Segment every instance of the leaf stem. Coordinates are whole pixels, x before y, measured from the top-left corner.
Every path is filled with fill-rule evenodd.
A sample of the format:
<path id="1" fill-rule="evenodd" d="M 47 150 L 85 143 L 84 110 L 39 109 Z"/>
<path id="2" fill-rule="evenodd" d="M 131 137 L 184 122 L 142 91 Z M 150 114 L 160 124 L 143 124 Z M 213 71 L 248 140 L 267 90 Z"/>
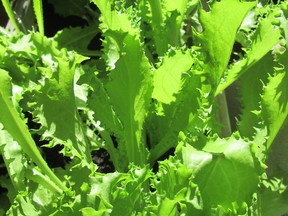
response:
<path id="1" fill-rule="evenodd" d="M 20 33 L 21 31 L 18 25 L 16 20 L 11 6 L 9 0 L 2 0 L 2 3 L 7 14 L 17 33 Z"/>
<path id="2" fill-rule="evenodd" d="M 218 104 L 219 108 L 219 110 L 216 115 L 216 118 L 220 123 L 222 127 L 221 128 L 221 132 L 220 137 L 225 137 L 230 136 L 232 132 L 231 131 L 231 126 L 230 121 L 228 108 L 227 104 L 226 95 L 224 91 L 222 93 L 218 95 L 215 99 L 217 104 Z"/>
<path id="3" fill-rule="evenodd" d="M 121 163 L 119 159 L 117 150 L 115 148 L 112 140 L 109 133 L 105 130 L 100 132 L 101 135 L 105 141 L 105 145 L 107 146 L 106 150 L 107 150 L 110 156 L 114 166 L 115 166 L 116 170 L 120 172 L 124 171 L 126 169 L 123 166 L 123 162 Z"/>
<path id="4" fill-rule="evenodd" d="M 33 0 L 33 4 L 36 18 L 38 26 L 39 31 L 41 35 L 44 35 L 44 22 L 43 13 L 42 0 Z"/>

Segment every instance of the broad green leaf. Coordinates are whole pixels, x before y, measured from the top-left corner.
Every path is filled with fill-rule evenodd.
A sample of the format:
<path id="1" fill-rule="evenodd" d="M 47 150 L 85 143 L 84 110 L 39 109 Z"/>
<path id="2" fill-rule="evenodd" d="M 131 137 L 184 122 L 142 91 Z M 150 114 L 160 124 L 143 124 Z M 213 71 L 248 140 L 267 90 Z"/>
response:
<path id="1" fill-rule="evenodd" d="M 280 194 L 276 192 L 270 191 L 265 191 L 265 193 L 261 194 L 260 200 L 261 198 L 261 215 L 265 216 L 278 215 L 283 215 L 287 214 L 288 210 L 288 206 L 287 205 L 288 199 L 287 192 L 284 194 Z"/>
<path id="2" fill-rule="evenodd" d="M 184 53 L 180 50 L 176 50 L 174 54 L 171 54 L 164 57 L 162 64 L 154 73 L 154 87 L 152 97 L 163 103 L 168 104 L 176 100 L 175 94 L 177 94 L 181 90 L 182 86 L 182 82 L 181 78 L 183 73 L 189 70 L 193 62 L 192 57 L 189 52 Z"/>
<path id="3" fill-rule="evenodd" d="M 15 109 L 12 102 L 10 98 L 12 92 L 8 93 L 11 89 L 11 82 L 9 85 L 9 81 L 10 78 L 7 72 L 3 70 L 0 70 L 0 105 L 1 109 L 0 122 L 4 127 L 4 131 L 5 130 L 12 136 L 14 140 L 18 142 L 23 150 L 42 170 L 54 183 L 54 187 L 59 193 L 62 190 L 66 190 L 65 186 L 52 171 L 48 166 L 44 159 L 43 159 L 32 138 L 27 127 Z"/>
<path id="4" fill-rule="evenodd" d="M 279 42 L 280 34 L 280 29 L 272 23 L 276 20 L 276 16 L 279 12 L 276 10 L 270 13 L 269 13 L 267 17 L 259 21 L 259 25 L 253 34 L 250 39 L 251 41 L 251 45 L 246 53 L 246 57 L 241 60 L 233 65 L 226 73 L 227 74 L 224 79 L 217 88 L 216 95 L 222 91 L 230 85 L 236 80 L 243 74 L 250 70 L 249 69 L 260 60 L 272 49 L 275 44 Z"/>
<path id="5" fill-rule="evenodd" d="M 277 135 L 274 140 L 272 145 L 271 145 L 267 156 L 267 160 L 266 163 L 268 167 L 267 170 L 268 176 L 272 178 L 274 176 L 283 179 L 283 180 L 287 185 L 288 179 L 288 169 L 287 165 L 288 161 L 288 152 L 282 150 L 288 148 L 288 132 L 287 134 L 288 126 L 288 120 L 286 117 L 286 123 L 285 121 L 281 129 L 277 134 Z"/>
<path id="6" fill-rule="evenodd" d="M 123 40 L 123 46 L 120 51 L 122 55 L 117 62 L 114 69 L 111 73 L 111 81 L 107 84 L 108 94 L 111 99 L 111 103 L 118 117 L 123 125 L 123 140 L 127 156 L 130 162 L 133 162 L 137 165 L 144 165 L 146 158 L 145 149 L 142 138 L 142 128 L 147 109 L 150 102 L 152 91 L 152 79 L 150 69 L 150 65 L 142 50 L 140 43 L 135 37 L 128 34 Z"/>
<path id="7" fill-rule="evenodd" d="M 66 48 L 69 50 L 73 50 L 82 55 L 91 56 L 100 56 L 100 52 L 98 51 L 90 50 L 89 51 L 88 46 L 93 38 L 99 33 L 99 28 L 98 30 L 97 25 L 89 25 L 89 26 L 81 28 L 82 27 L 68 28 L 67 28 L 57 32 L 58 33 L 54 36 L 54 40 L 59 44 L 57 45 L 61 48 Z"/>
<path id="8" fill-rule="evenodd" d="M 287 51 L 283 54 L 279 54 L 279 66 L 275 68 L 275 73 L 269 77 L 268 82 L 264 88 L 264 92 L 262 96 L 262 105 L 263 109 L 262 112 L 264 120 L 268 128 L 269 138 L 268 136 L 267 147 L 269 148 L 282 126 L 286 119 L 288 114 L 288 84 L 287 86 L 288 79 L 287 70 L 288 66 L 287 61 Z"/>
<path id="9" fill-rule="evenodd" d="M 261 95 L 263 92 L 263 83 L 266 83 L 268 78 L 269 74 L 273 73 L 274 69 L 273 70 L 274 64 L 272 55 L 269 53 L 248 69 L 246 73 L 242 75 L 239 80 L 239 87 L 238 87 L 241 103 L 242 108 L 241 110 L 241 114 L 240 118 L 238 122 L 237 128 L 241 135 L 247 137 L 251 139 L 255 133 L 255 129 L 260 127 L 261 122 L 263 121 L 259 115 L 260 106 L 261 100 Z"/>
<path id="10" fill-rule="evenodd" d="M 79 63 L 84 59 L 81 57 L 75 60 L 77 61 L 70 62 L 68 56 L 65 59 L 64 56 L 62 58 L 54 57 L 56 59 L 57 69 L 49 79 L 46 79 L 44 84 L 40 92 L 36 96 L 38 102 L 37 106 L 42 107 L 42 114 L 39 114 L 40 119 L 42 119 L 42 123 L 44 127 L 47 127 L 46 136 L 54 136 L 54 137 L 67 142 L 68 145 L 72 145 L 72 155 L 76 155 L 80 158 L 85 157 L 88 161 L 90 157 L 88 151 L 89 147 L 84 145 L 85 141 L 84 137 L 76 137 L 81 134 L 81 127 L 79 124 L 79 117 L 76 110 L 75 98 L 73 85 L 74 83 L 74 71 L 77 63 Z"/>
<path id="11" fill-rule="evenodd" d="M 288 203 L 288 197 L 287 186 L 283 185 L 282 181 L 278 179 L 274 178 L 270 180 L 264 180 L 262 184 L 263 184 L 261 192 L 258 195 L 259 202 L 257 207 L 260 214 L 264 216 L 277 215 L 283 215 L 287 214 L 288 210 L 287 201 Z"/>
<path id="12" fill-rule="evenodd" d="M 257 188 L 259 182 L 258 175 L 258 166 L 251 151 L 251 145 L 243 140 L 232 137 L 227 139 L 218 139 L 208 142 L 202 151 L 197 150 L 192 147 L 186 146 L 182 147 L 183 162 L 188 168 L 192 169 L 193 173 L 195 176 L 195 183 L 198 184 L 201 195 L 203 201 L 204 209 L 208 210 L 213 206 L 220 205 L 226 209 L 234 210 L 232 204 L 233 203 L 237 203 L 240 207 L 243 202 L 250 203 L 251 201 L 252 195 Z"/>
<path id="13" fill-rule="evenodd" d="M 227 66 L 231 53 L 233 45 L 235 41 L 237 31 L 243 20 L 248 12 L 255 6 L 255 2 L 241 2 L 238 0 L 223 0 L 219 2 L 216 0 L 213 4 L 210 13 L 203 10 L 199 10 L 199 17 L 201 24 L 203 28 L 203 32 L 198 35 L 200 44 L 206 56 L 206 62 L 204 66 L 205 71 L 210 74 L 211 78 L 212 85 L 218 85 L 223 74 Z"/>
<path id="14" fill-rule="evenodd" d="M 188 131 L 192 133 L 197 128 L 202 128 L 206 125 L 199 120 L 202 111 L 198 109 L 201 107 L 200 103 L 198 99 L 201 95 L 198 89 L 201 84 L 200 77 L 192 75 L 185 74 L 183 81 L 183 87 L 180 92 L 176 96 L 176 101 L 171 103 L 170 105 L 164 106 L 164 116 L 156 116 L 151 119 L 146 120 L 150 125 L 148 131 L 152 148 L 150 149 L 149 162 L 153 163 L 166 152 L 170 149 L 175 147 L 178 143 L 178 137 L 179 131 Z"/>
<path id="15" fill-rule="evenodd" d="M 133 34 L 137 28 L 133 28 L 129 19 L 129 18 L 128 14 L 123 13 L 119 13 L 111 8 L 111 0 L 104 1 L 102 0 L 92 0 L 97 6 L 101 12 L 101 13 L 103 17 L 102 21 L 103 23 L 102 27 L 101 27 L 104 33 L 107 29 L 114 31 L 118 31 L 129 32 Z"/>

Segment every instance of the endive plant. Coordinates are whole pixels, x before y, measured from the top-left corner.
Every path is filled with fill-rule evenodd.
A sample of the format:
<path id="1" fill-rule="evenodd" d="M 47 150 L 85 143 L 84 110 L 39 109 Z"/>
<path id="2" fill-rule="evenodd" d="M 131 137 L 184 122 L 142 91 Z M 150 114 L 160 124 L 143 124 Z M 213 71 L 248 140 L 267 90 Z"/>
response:
<path id="1" fill-rule="evenodd" d="M 230 0 L 212 1 L 182 0 L 177 2 L 170 0 L 139 0 L 135 1 L 113 0 L 83 0 L 79 1 L 65 0 L 66 9 L 63 2 L 49 0 L 59 14 L 66 16 L 72 15 L 86 18 L 87 25 L 82 27 L 70 27 L 59 30 L 53 37 L 47 38 L 44 33 L 41 1 L 33 1 L 39 32 L 32 31 L 26 34 L 21 32 L 11 33 L 2 28 L 0 35 L 0 147 L 7 171 L 7 177 L 0 177 L 0 186 L 9 190 L 0 200 L 9 199 L 9 203 L 0 209 L 8 215 L 209 215 L 282 215 L 288 212 L 285 168 L 271 170 L 274 147 L 288 140 L 286 135 L 288 110 L 287 85 L 287 0 L 277 4 L 261 1 L 248 1 Z M 61 146 L 61 154 L 70 160 L 63 167 L 47 167 L 49 160 L 38 146 L 41 141 L 45 143 L 43 147 L 54 148 Z M 107 151 L 115 169 L 108 173 L 99 173 L 99 164 L 95 164 L 95 151 Z M 237 116 L 229 115 L 230 101 L 225 96 L 234 85 L 237 86 L 235 98 L 240 107 Z M 95 50 L 88 47 L 96 38 L 101 45 Z M 230 118 L 237 118 L 236 124 L 229 128 L 233 122 Z M 13 14 L 5 1 L 7 13 Z M 283 146 L 283 157 L 288 156 Z M 236 44 L 241 50 L 235 49 Z"/>

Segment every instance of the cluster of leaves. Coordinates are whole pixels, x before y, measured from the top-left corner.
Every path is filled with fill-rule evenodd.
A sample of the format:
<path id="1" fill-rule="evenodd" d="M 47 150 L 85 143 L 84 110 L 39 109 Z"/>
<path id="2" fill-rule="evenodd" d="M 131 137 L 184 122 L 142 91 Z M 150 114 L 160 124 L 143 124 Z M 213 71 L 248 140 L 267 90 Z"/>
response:
<path id="1" fill-rule="evenodd" d="M 64 16 L 79 16 L 87 21 L 88 26 L 63 29 L 50 39 L 44 36 L 41 1 L 33 1 L 40 33 L 32 31 L 27 34 L 9 32 L 0 28 L 0 150 L 8 175 L 0 177 L 0 185 L 8 190 L 7 194 L 0 194 L 0 213 L 11 215 L 213 215 L 281 215 L 288 212 L 288 196 L 285 184 L 288 180 L 283 170 L 279 173 L 267 169 L 272 147 L 288 141 L 286 133 L 288 109 L 288 75 L 287 71 L 288 5 L 287 1 L 275 5 L 266 3 L 234 0 L 211 1 L 185 0 L 139 0 L 135 1 L 111 0 L 50 1 L 56 12 Z M 235 132 L 231 132 L 224 93 L 235 82 L 238 86 L 238 100 L 241 104 L 241 114 L 238 118 Z M 61 154 L 70 160 L 63 166 L 50 168 L 36 145 L 43 141 L 45 149 L 61 146 Z M 92 159 L 92 152 L 104 148 L 109 154 L 116 171 L 111 173 L 99 173 Z M 102 40 L 102 50 L 89 50 L 88 45 L 100 33 Z M 234 43 L 240 44 L 243 52 L 234 54 L 236 58 L 231 59 Z M 173 153 L 167 160 L 160 160 L 171 149 Z"/>

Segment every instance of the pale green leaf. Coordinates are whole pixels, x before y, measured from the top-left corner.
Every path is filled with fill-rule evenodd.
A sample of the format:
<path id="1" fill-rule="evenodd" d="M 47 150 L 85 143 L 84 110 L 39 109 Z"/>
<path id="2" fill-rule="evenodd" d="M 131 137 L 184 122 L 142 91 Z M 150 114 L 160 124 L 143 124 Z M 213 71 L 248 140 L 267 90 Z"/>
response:
<path id="1" fill-rule="evenodd" d="M 269 53 L 248 69 L 246 73 L 242 75 L 239 80 L 239 85 L 238 89 L 239 91 L 242 109 L 241 110 L 241 114 L 240 118 L 238 122 L 237 128 L 241 135 L 247 137 L 251 139 L 255 133 L 255 128 L 259 128 L 262 121 L 261 117 L 258 114 L 260 109 L 261 95 L 263 91 L 263 83 L 266 83 L 268 78 L 269 74 L 273 73 L 274 69 L 273 70 L 274 65 L 273 58 L 271 54 Z"/>
<path id="2" fill-rule="evenodd" d="M 253 34 L 251 38 L 251 44 L 246 54 L 246 57 L 241 60 L 233 65 L 226 73 L 227 74 L 224 79 L 220 84 L 217 89 L 216 95 L 222 91 L 230 85 L 236 80 L 243 74 L 247 72 L 250 68 L 265 56 L 273 47 L 279 41 L 280 35 L 280 29 L 272 23 L 275 19 L 275 15 L 280 12 L 275 10 L 269 14 L 266 18 L 260 20 L 257 28 Z"/>
<path id="3" fill-rule="evenodd" d="M 201 95 L 198 89 L 200 87 L 201 83 L 199 76 L 190 75 L 187 73 L 183 78 L 183 87 L 180 92 L 176 96 L 176 101 L 171 103 L 170 105 L 164 106 L 164 116 L 149 116 L 154 118 L 146 120 L 150 126 L 148 130 L 150 141 L 152 147 L 150 150 L 149 161 L 154 162 L 166 152 L 170 149 L 175 147 L 178 142 L 178 137 L 179 131 L 189 131 L 189 133 L 198 129 L 196 128 L 201 128 L 206 127 L 204 123 L 200 121 L 200 116 L 202 111 L 198 109 L 202 106 L 201 105 L 198 99 Z"/>
<path id="4" fill-rule="evenodd" d="M 262 111 L 263 117 L 268 128 L 269 138 L 268 136 L 267 147 L 269 148 L 286 119 L 288 114 L 288 88 L 287 84 L 288 80 L 287 70 L 288 66 L 287 61 L 287 50 L 284 54 L 280 54 L 279 65 L 275 70 L 275 74 L 274 74 L 269 77 L 268 82 L 264 88 L 264 92 L 262 96 L 262 105 L 263 109 Z"/>
<path id="5" fill-rule="evenodd" d="M 241 2 L 238 0 L 223 0 L 219 2 L 215 1 L 213 4 L 210 13 L 203 10 L 199 10 L 199 17 L 201 24 L 203 28 L 203 32 L 199 36 L 199 41 L 205 53 L 206 57 L 206 62 L 204 66 L 205 71 L 210 74 L 212 83 L 210 84 L 218 85 L 223 74 L 227 66 L 231 53 L 233 45 L 235 41 L 237 31 L 243 20 L 248 12 L 255 6 L 255 2 Z"/>
<path id="6" fill-rule="evenodd" d="M 129 161 L 139 165 L 145 163 L 146 158 L 142 137 L 142 129 L 144 120 L 148 106 L 149 105 L 152 92 L 152 79 L 150 69 L 150 65 L 142 50 L 140 43 L 135 37 L 128 34 L 123 40 L 123 47 L 121 47 L 121 53 L 122 55 L 117 62 L 114 69 L 111 73 L 111 81 L 107 84 L 108 94 L 111 99 L 111 103 L 118 117 L 123 125 L 123 136 L 125 144 L 125 147 Z"/>
<path id="7" fill-rule="evenodd" d="M 288 148 L 288 132 L 287 134 L 288 126 L 288 118 L 286 118 L 286 121 L 277 134 L 277 135 L 274 140 L 272 145 L 271 145 L 267 156 L 267 160 L 266 163 L 268 167 L 267 170 L 269 177 L 271 177 L 275 176 L 283 178 L 283 180 L 287 185 L 288 179 L 288 165 L 287 167 L 288 161 L 288 152 L 282 150 Z"/>
<path id="8" fill-rule="evenodd" d="M 80 158 L 85 157 L 89 162 L 90 154 L 88 152 L 88 148 L 84 146 L 85 141 L 84 137 L 77 137 L 77 135 L 82 133 L 81 130 L 82 130 L 78 120 L 79 118 L 76 108 L 76 104 L 73 85 L 74 83 L 74 71 L 77 63 L 82 62 L 81 58 L 71 64 L 67 58 L 63 58 L 55 57 L 58 66 L 56 71 L 53 73 L 53 77 L 46 79 L 44 84 L 40 92 L 35 95 L 38 103 L 37 106 L 41 108 L 42 113 L 38 116 L 44 129 L 46 129 L 44 136 L 49 137 L 53 136 L 54 138 L 67 142 L 67 145 L 72 145 L 67 149 L 72 148 L 72 155 L 76 156 Z"/>
<path id="9" fill-rule="evenodd" d="M 182 74 L 189 70 L 193 62 L 192 55 L 188 52 L 183 53 L 181 50 L 176 50 L 175 53 L 168 55 L 164 57 L 162 65 L 154 72 L 154 89 L 152 95 L 152 97 L 163 103 L 168 104 L 172 103 L 176 99 L 175 95 L 180 91 L 182 87 L 182 83 L 181 78 L 182 78 Z"/>
<path id="10" fill-rule="evenodd" d="M 92 0 L 97 6 L 100 10 L 103 17 L 103 24 L 101 28 L 102 28 L 103 32 L 104 32 L 108 29 L 114 31 L 118 31 L 129 32 L 133 35 L 137 28 L 133 28 L 129 19 L 129 18 L 128 14 L 122 13 L 120 13 L 114 10 L 112 10 L 111 5 L 111 0 L 104 0 L 106 1 L 100 0 Z"/>
<path id="11" fill-rule="evenodd" d="M 187 145 L 182 148 L 183 162 L 188 168 L 192 169 L 193 173 L 195 176 L 195 182 L 198 184 L 203 202 L 204 208 L 207 210 L 216 205 L 220 205 L 226 209 L 234 210 L 232 203 L 238 203 L 239 207 L 244 202 L 248 203 L 251 202 L 252 194 L 256 190 L 259 181 L 258 176 L 258 166 L 251 151 L 251 144 L 250 144 L 239 138 L 237 139 L 233 137 L 227 139 L 218 139 L 208 142 L 201 152 Z"/>
<path id="12" fill-rule="evenodd" d="M 288 195 L 287 186 L 283 185 L 282 181 L 278 179 L 274 178 L 269 181 L 265 180 L 263 182 L 264 187 L 263 187 L 261 191 L 258 195 L 259 199 L 258 208 L 260 214 L 264 216 L 279 215 L 286 215 L 288 212 Z"/>

